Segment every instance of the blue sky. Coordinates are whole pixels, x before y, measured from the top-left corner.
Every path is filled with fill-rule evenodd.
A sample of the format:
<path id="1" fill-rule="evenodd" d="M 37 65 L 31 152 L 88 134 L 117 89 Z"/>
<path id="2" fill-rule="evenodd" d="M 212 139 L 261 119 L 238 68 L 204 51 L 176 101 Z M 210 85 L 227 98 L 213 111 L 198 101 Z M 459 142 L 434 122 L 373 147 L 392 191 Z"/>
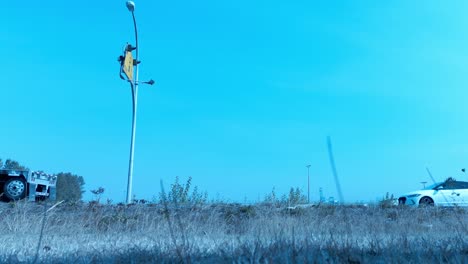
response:
<path id="1" fill-rule="evenodd" d="M 285 193 L 292 186 L 307 190 L 307 164 L 311 164 L 311 200 L 319 200 L 318 188 L 322 186 L 325 196 L 337 196 L 327 155 L 326 136 L 332 137 L 336 164 L 346 202 L 372 201 L 388 192 L 396 195 L 419 188 L 421 181 L 430 181 L 424 168 L 429 167 L 438 180 L 450 176 L 468 180 L 459 170 L 467 165 L 468 143 L 468 109 L 466 105 L 468 76 L 468 20 L 465 15 L 468 5 L 465 1 L 296 1 L 290 4 L 283 1 L 141 1 L 135 1 L 140 44 L 140 79 L 155 79 L 157 86 L 140 86 L 138 111 L 133 192 L 139 198 L 150 199 L 159 192 L 161 179 L 168 186 L 177 175 L 183 180 L 192 175 L 194 184 L 214 198 L 236 201 L 255 201 L 261 199 L 275 187 L 277 193 Z M 68 171 L 84 176 L 87 189 L 106 188 L 105 197 L 118 201 L 125 201 L 131 124 L 131 97 L 129 85 L 119 79 L 117 59 L 125 42 L 133 42 L 133 24 L 124 1 L 50 1 L 10 1 L 3 3 L 0 18 L 0 36 L 2 51 L 2 128 L 0 132 L 0 157 L 18 160 L 32 169 L 53 172 Z"/>

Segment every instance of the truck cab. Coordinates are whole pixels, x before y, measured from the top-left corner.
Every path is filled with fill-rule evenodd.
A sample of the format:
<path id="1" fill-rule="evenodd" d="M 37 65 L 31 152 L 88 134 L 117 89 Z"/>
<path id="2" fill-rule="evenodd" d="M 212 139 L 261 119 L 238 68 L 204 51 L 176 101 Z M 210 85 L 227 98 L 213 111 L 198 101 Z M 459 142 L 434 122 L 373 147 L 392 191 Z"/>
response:
<path id="1" fill-rule="evenodd" d="M 56 188 L 57 176 L 55 175 L 47 174 L 41 171 L 20 170 L 4 169 L 0 168 L 0 196 L 5 200 L 10 201 L 14 201 L 26 198 L 31 201 L 46 199 L 56 200 Z"/>

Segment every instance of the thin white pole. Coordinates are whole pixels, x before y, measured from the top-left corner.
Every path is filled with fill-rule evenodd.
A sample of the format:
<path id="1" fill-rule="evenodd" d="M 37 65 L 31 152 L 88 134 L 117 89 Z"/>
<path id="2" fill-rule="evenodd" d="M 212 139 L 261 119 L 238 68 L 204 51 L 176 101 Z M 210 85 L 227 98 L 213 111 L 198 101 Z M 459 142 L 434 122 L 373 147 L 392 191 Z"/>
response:
<path id="1" fill-rule="evenodd" d="M 135 32 L 136 49 L 135 66 L 134 64 L 135 70 L 135 78 L 131 81 L 132 95 L 132 107 L 133 105 L 132 112 L 132 127 L 131 138 L 130 151 L 129 168 L 128 175 L 127 192 L 127 196 L 126 203 L 128 204 L 132 203 L 132 189 L 133 173 L 134 153 L 136 130 L 137 108 L 138 90 L 138 66 L 139 62 L 138 57 L 138 41 L 137 26 L 134 11 L 131 11 L 133 19 Z"/>

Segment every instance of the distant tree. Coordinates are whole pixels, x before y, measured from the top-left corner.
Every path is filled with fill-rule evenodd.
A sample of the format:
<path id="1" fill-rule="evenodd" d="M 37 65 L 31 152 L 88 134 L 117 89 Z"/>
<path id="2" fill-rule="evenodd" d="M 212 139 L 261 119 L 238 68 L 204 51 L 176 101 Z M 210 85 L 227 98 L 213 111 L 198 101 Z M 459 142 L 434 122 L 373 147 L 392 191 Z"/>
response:
<path id="1" fill-rule="evenodd" d="M 273 204 L 277 206 L 294 206 L 294 205 L 307 203 L 307 198 L 303 193 L 298 187 L 295 188 L 291 187 L 289 193 L 281 195 L 280 199 L 276 193 L 275 188 L 270 193 L 266 195 L 263 202 L 266 203 Z"/>
<path id="2" fill-rule="evenodd" d="M 6 159 L 6 160 L 3 164 L 3 162 L 0 158 L 0 168 L 3 167 L 4 169 L 19 170 L 27 170 L 28 168 L 22 165 L 18 162 L 10 159 Z"/>
<path id="3" fill-rule="evenodd" d="M 300 204 L 307 203 L 307 198 L 301 191 L 297 186 L 295 190 L 292 186 L 290 189 L 289 195 L 286 202 L 284 199 L 283 202 L 291 205 L 295 205 Z"/>
<path id="4" fill-rule="evenodd" d="M 57 174 L 57 201 L 63 200 L 68 201 L 77 201 L 82 199 L 82 194 L 85 192 L 84 189 L 85 182 L 83 177 L 67 172 L 68 173 L 61 172 Z"/>

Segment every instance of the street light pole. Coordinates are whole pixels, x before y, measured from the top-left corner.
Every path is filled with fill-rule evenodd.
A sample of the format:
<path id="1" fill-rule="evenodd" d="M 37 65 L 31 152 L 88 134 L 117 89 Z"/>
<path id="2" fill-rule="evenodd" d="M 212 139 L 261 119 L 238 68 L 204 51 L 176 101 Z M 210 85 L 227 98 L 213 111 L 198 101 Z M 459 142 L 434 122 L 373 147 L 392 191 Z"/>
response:
<path id="1" fill-rule="evenodd" d="M 127 43 L 124 50 L 124 54 L 117 59 L 120 63 L 120 78 L 129 82 L 131 87 L 132 97 L 132 125 L 130 149 L 130 153 L 128 175 L 127 192 L 126 203 L 128 204 L 132 203 L 132 188 L 133 170 L 134 152 L 136 128 L 137 107 L 138 91 L 139 80 L 138 79 L 139 54 L 138 37 L 137 25 L 135 16 L 134 12 L 135 8 L 135 3 L 132 1 L 127 1 L 126 5 L 129 11 L 131 12 L 133 20 L 135 36 L 135 47 Z M 150 79 L 152 80 L 140 82 L 144 84 L 154 85 L 155 84 L 154 80 Z M 135 50 L 136 56 L 134 60 L 131 53 Z M 125 74 L 126 78 L 122 75 Z"/>
<path id="2" fill-rule="evenodd" d="M 311 165 L 306 165 L 307 169 L 308 185 L 308 205 L 310 202 L 310 176 L 309 172 Z"/>
<path id="3" fill-rule="evenodd" d="M 126 203 L 128 204 L 132 203 L 132 188 L 133 172 L 134 150 L 135 141 L 136 125 L 137 110 L 138 88 L 138 63 L 139 65 L 138 56 L 139 51 L 138 46 L 138 39 L 137 26 L 134 12 L 135 6 L 134 1 L 126 1 L 127 8 L 128 8 L 132 15 L 134 25 L 135 39 L 135 49 L 136 55 L 134 63 L 135 71 L 135 76 L 131 81 L 130 79 L 132 94 L 132 127 L 131 136 L 130 153 L 128 174 L 127 193 Z"/>

